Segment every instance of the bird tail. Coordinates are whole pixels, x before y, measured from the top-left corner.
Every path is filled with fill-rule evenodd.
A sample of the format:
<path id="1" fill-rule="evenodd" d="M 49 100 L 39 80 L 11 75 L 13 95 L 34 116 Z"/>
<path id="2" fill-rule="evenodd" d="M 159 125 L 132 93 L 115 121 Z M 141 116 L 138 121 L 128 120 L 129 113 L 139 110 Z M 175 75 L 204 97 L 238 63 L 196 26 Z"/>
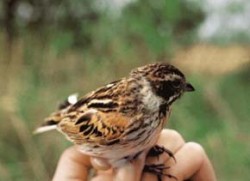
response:
<path id="1" fill-rule="evenodd" d="M 75 104 L 78 100 L 78 94 L 75 93 L 75 94 L 70 95 L 66 100 L 59 104 L 58 111 L 52 114 L 52 115 L 45 119 L 45 121 L 32 133 L 37 134 L 45 132 L 52 130 L 57 129 L 57 126 L 62 119 L 63 118 L 62 113 L 65 109 L 66 109 L 71 105 Z"/>
<path id="2" fill-rule="evenodd" d="M 45 132 L 52 130 L 57 129 L 57 126 L 60 121 L 61 121 L 61 117 L 60 114 L 56 113 L 58 114 L 51 115 L 50 117 L 46 118 L 44 122 L 36 129 L 34 129 L 36 130 L 32 133 L 37 134 Z"/>

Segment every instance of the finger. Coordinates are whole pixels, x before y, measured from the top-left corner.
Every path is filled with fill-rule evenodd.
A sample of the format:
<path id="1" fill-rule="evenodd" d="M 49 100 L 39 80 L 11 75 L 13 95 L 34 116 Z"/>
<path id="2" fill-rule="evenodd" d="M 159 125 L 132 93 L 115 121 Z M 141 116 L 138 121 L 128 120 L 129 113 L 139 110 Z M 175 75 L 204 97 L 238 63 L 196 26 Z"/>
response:
<path id="1" fill-rule="evenodd" d="M 102 158 L 95 157 L 91 157 L 90 161 L 91 161 L 92 166 L 97 170 L 103 170 L 103 171 L 107 170 L 111 168 L 111 166 L 108 162 L 108 161 Z"/>
<path id="2" fill-rule="evenodd" d="M 101 173 L 103 174 L 98 174 L 97 176 L 90 180 L 93 181 L 113 181 L 113 175 L 109 173 Z"/>
<path id="3" fill-rule="evenodd" d="M 116 169 L 114 169 L 114 180 L 117 181 L 128 181 L 126 180 L 135 181 L 140 181 L 141 179 L 142 171 L 144 167 L 145 162 L 145 158 L 147 154 L 148 150 L 142 152 L 136 159 L 130 162 L 128 162 L 124 165 L 123 166 Z"/>
<path id="4" fill-rule="evenodd" d="M 207 155 L 203 149 L 200 150 L 200 151 L 203 156 L 203 160 L 200 167 L 197 172 L 193 175 L 191 180 L 196 181 L 216 181 L 216 177 L 215 172 L 211 163 Z"/>
<path id="5" fill-rule="evenodd" d="M 55 173 L 53 179 L 53 181 L 67 181 L 71 180 L 78 181 L 83 181 L 87 180 L 88 175 L 88 171 L 91 166 L 89 156 L 83 154 L 77 150 L 75 146 L 73 146 L 64 151 L 60 159 Z"/>
<path id="6" fill-rule="evenodd" d="M 107 180 L 111 181 L 112 180 L 117 180 L 121 181 L 127 179 L 125 180 L 137 181 L 137 180 L 139 181 L 141 177 L 143 166 L 144 168 L 146 153 L 147 155 L 148 150 L 147 150 L 142 153 L 134 160 L 126 163 L 120 167 L 118 168 L 106 170 L 107 171 L 102 170 L 98 170 L 97 175 L 97 176 L 92 179 L 92 181 Z"/>
<path id="7" fill-rule="evenodd" d="M 163 129 L 161 133 L 157 143 L 159 145 L 161 145 L 169 149 L 170 150 L 174 150 L 176 151 L 183 146 L 185 142 L 182 136 L 177 131 L 169 129 Z"/>
<path id="8" fill-rule="evenodd" d="M 169 129 L 163 129 L 161 133 L 158 140 L 157 145 L 162 146 L 169 150 L 174 154 L 185 144 L 185 142 L 183 138 L 177 131 Z M 156 163 L 164 163 L 171 158 L 170 157 L 167 153 L 165 154 L 161 154 L 160 157 L 148 157 L 146 162 L 149 164 Z M 172 161 L 174 161 L 173 159 Z"/>
<path id="9" fill-rule="evenodd" d="M 177 161 L 178 162 L 174 165 L 168 170 L 167 169 L 168 173 L 169 173 L 174 176 L 180 181 L 189 179 L 199 171 L 204 161 L 205 155 L 206 155 L 203 148 L 198 144 L 197 143 L 193 143 L 189 142 L 191 143 L 187 143 L 175 154 Z M 199 180 L 200 181 L 207 180 L 205 181 L 210 181 L 208 178 L 203 176 L 203 179 Z M 164 177 L 164 181 L 171 180 L 167 177 Z"/>
<path id="10" fill-rule="evenodd" d="M 108 170 L 97 170 L 96 174 L 92 179 L 91 181 L 100 181 L 104 180 L 104 181 L 108 180 L 109 181 L 113 181 L 113 174 L 114 176 L 113 171 L 113 169 L 111 168 Z"/>
<path id="11" fill-rule="evenodd" d="M 185 143 L 184 139 L 183 138 L 177 131 L 169 129 L 163 129 L 161 133 L 158 140 L 157 145 L 162 146 L 166 148 L 172 152 L 174 154 L 180 150 Z M 171 163 L 169 161 L 171 160 L 169 155 L 166 153 L 167 154 L 162 154 L 158 157 L 149 157 L 146 159 L 146 163 L 149 165 L 150 164 L 167 163 L 166 166 L 170 166 L 175 164 L 173 159 Z M 144 172 L 142 181 L 143 180 L 148 181 L 157 181 L 157 179 L 156 175 L 150 173 Z"/>

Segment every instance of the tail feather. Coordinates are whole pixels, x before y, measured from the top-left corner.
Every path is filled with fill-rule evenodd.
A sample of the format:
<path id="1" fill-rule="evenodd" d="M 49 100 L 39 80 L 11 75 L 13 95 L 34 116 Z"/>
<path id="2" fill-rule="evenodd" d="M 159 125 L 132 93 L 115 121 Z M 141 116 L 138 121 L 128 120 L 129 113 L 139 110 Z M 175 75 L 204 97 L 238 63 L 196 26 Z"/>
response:
<path id="1" fill-rule="evenodd" d="M 53 116 L 46 119 L 44 123 L 35 130 L 34 131 L 34 132 L 32 133 L 37 134 L 45 132 L 56 129 L 57 128 L 57 124 L 60 122 L 61 118 L 57 115 L 58 116 Z"/>
<path id="2" fill-rule="evenodd" d="M 51 115 L 50 117 L 46 118 L 43 124 L 36 129 L 36 130 L 32 133 L 37 134 L 45 132 L 56 129 L 57 128 L 57 124 L 61 121 L 62 117 L 62 114 L 61 114 L 64 109 L 67 109 L 67 107 L 76 103 L 78 99 L 78 94 L 73 94 L 69 96 L 68 97 L 65 101 L 60 104 L 58 108 L 59 110 Z"/>
<path id="3" fill-rule="evenodd" d="M 38 134 L 52 130 L 56 129 L 57 127 L 57 125 L 52 125 L 48 126 L 43 126 L 39 127 L 32 133 L 37 134 Z"/>

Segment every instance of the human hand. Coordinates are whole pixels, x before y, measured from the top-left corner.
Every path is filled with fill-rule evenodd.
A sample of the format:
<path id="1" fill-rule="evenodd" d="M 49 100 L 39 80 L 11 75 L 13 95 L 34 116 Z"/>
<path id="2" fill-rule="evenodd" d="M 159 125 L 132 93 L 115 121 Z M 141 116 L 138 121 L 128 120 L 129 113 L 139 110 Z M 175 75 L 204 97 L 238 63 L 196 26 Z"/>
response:
<path id="1" fill-rule="evenodd" d="M 157 144 L 165 147 L 173 152 L 177 161 L 176 163 L 166 154 L 162 154 L 159 159 L 155 158 L 148 158 L 145 162 L 146 152 L 142 153 L 136 160 L 128 164 L 121 168 L 115 170 L 110 168 L 110 166 L 104 160 L 95 158 L 91 158 L 81 153 L 72 147 L 65 151 L 60 160 L 55 174 L 53 180 L 54 181 L 85 181 L 88 177 L 89 169 L 93 167 L 98 170 L 96 176 L 91 180 L 93 181 L 130 180 L 137 181 L 141 180 L 146 181 L 152 181 L 157 180 L 156 176 L 149 173 L 142 173 L 143 168 L 145 163 L 163 163 L 167 166 L 172 166 L 165 172 L 176 177 L 180 181 L 186 180 L 199 181 L 215 181 L 216 179 L 214 171 L 210 162 L 203 148 L 199 144 L 195 143 L 186 143 L 180 134 L 174 130 L 164 129 L 160 136 Z M 163 181 L 172 179 L 167 177 L 163 177 Z"/>

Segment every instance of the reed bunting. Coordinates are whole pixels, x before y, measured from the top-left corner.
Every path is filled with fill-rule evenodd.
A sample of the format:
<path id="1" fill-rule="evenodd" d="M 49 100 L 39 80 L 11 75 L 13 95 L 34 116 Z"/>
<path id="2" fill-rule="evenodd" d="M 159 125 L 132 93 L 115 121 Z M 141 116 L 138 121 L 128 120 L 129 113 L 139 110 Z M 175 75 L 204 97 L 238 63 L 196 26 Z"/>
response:
<path id="1" fill-rule="evenodd" d="M 35 132 L 39 133 L 53 129 L 56 129 L 65 135 L 67 139 L 79 146 L 80 151 L 91 156 L 106 158 L 113 167 L 120 167 L 125 163 L 133 159 L 144 150 L 151 148 L 148 156 L 157 156 L 164 152 L 168 153 L 171 157 L 174 157 L 170 150 L 155 145 L 160 133 L 168 119 L 170 112 L 170 107 L 174 101 L 181 97 L 184 92 L 194 91 L 193 86 L 187 82 L 183 73 L 175 67 L 169 64 L 161 63 L 156 63 L 143 66 L 132 70 L 128 76 L 119 80 L 110 83 L 78 99 L 73 95 L 69 97 L 67 101 L 60 105 L 58 110 L 51 114 Z M 161 165 L 146 165 L 144 171 L 155 173 L 159 178 L 164 174 L 159 172 L 163 166 Z M 167 176 L 172 177 L 169 173 Z"/>

